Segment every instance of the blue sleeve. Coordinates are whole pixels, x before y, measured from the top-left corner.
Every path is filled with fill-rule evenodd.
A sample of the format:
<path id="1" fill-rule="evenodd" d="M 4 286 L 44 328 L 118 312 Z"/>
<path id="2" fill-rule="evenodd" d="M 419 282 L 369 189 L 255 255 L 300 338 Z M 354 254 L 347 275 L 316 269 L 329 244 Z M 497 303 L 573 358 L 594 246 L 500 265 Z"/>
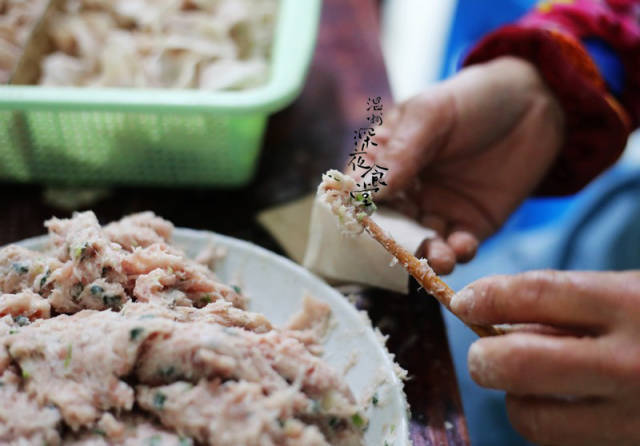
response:
<path id="1" fill-rule="evenodd" d="M 603 40 L 597 38 L 583 39 L 583 45 L 599 69 L 600 73 L 604 78 L 611 93 L 615 96 L 619 98 L 624 91 L 625 83 L 625 72 L 624 67 L 620 59 L 614 50 Z"/>

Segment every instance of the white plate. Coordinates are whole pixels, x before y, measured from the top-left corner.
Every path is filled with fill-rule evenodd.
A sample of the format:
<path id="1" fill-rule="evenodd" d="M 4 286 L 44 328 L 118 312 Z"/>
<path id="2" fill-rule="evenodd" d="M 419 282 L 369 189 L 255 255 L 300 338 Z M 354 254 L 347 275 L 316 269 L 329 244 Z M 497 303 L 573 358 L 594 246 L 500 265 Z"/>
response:
<path id="1" fill-rule="evenodd" d="M 325 343 L 324 359 L 338 371 L 347 369 L 346 380 L 357 400 L 361 401 L 375 393 L 378 400 L 377 406 L 369 405 L 366 413 L 370 422 L 365 435 L 366 446 L 390 446 L 404 446 L 408 444 L 407 404 L 401 383 L 394 370 L 394 364 L 386 350 L 378 340 L 369 322 L 337 291 L 295 263 L 262 248 L 244 241 L 209 232 L 178 228 L 174 232 L 174 243 L 184 249 L 189 256 L 194 256 L 210 243 L 227 248 L 227 255 L 216 267 L 216 273 L 223 282 L 241 286 L 243 293 L 250 298 L 250 310 L 264 314 L 274 325 L 281 325 L 302 308 L 302 300 L 306 292 L 329 304 L 332 310 L 333 323 Z M 36 250 L 41 248 L 47 237 L 38 237 L 18 242 L 23 246 Z"/>

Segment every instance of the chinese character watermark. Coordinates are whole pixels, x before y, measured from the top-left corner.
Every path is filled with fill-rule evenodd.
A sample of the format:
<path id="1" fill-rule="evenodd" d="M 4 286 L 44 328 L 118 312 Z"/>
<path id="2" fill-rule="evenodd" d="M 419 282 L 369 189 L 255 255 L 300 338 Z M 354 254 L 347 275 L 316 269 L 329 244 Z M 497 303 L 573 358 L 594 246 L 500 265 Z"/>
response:
<path id="1" fill-rule="evenodd" d="M 354 172 L 358 171 L 360 180 L 356 184 L 358 189 L 351 192 L 351 198 L 362 203 L 365 206 L 373 206 L 372 194 L 378 192 L 380 188 L 387 185 L 384 180 L 384 176 L 388 169 L 378 164 L 369 162 L 367 158 L 368 151 L 374 149 L 379 146 L 373 139 L 375 136 L 375 128 L 383 124 L 383 106 L 381 97 L 368 97 L 367 104 L 367 109 L 368 115 L 366 119 L 369 123 L 369 127 L 362 127 L 354 131 L 354 148 L 353 152 L 349 154 L 350 160 L 348 164 Z"/>

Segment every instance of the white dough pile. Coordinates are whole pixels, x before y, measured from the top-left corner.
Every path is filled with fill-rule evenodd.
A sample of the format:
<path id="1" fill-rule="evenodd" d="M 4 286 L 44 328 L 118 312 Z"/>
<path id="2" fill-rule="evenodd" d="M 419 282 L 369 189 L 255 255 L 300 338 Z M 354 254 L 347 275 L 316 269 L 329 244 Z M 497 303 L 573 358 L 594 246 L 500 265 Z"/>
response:
<path id="1" fill-rule="evenodd" d="M 54 86 L 132 87 L 217 90 L 250 88 L 264 83 L 268 77 L 270 55 L 277 10 L 277 0 L 67 0 L 62 11 L 56 12 L 49 25 L 49 36 L 55 50 L 42 60 L 40 84 Z"/>
<path id="2" fill-rule="evenodd" d="M 21 55 L 31 30 L 35 25 L 45 9 L 47 4 L 47 0 L 0 0 L 0 84 L 4 84 L 8 82 L 15 67 Z"/>

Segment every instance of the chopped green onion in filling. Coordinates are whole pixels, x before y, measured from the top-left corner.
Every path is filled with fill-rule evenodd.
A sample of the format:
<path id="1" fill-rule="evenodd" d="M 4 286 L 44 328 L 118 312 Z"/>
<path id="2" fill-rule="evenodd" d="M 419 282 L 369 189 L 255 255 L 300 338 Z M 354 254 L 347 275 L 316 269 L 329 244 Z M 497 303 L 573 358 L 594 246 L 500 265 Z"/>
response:
<path id="1" fill-rule="evenodd" d="M 64 367 L 65 369 L 69 368 L 71 362 L 72 356 L 72 344 L 68 345 L 67 351 L 64 363 Z"/>
<path id="2" fill-rule="evenodd" d="M 153 398 L 153 406 L 157 409 L 162 410 L 164 407 L 165 402 L 167 398 L 166 395 L 161 392 L 156 392 Z"/>

